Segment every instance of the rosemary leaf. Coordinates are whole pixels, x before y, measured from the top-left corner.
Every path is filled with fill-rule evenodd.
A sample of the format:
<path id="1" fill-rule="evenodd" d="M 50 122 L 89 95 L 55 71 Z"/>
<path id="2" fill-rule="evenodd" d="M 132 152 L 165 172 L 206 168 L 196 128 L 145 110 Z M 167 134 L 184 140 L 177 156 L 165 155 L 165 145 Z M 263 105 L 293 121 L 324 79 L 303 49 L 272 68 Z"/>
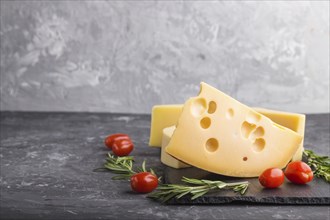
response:
<path id="1" fill-rule="evenodd" d="M 144 160 L 142 164 L 142 168 L 143 172 L 146 172 L 146 166 L 145 165 L 146 161 Z"/>
<path id="2" fill-rule="evenodd" d="M 171 199 L 171 198 L 175 196 L 175 194 L 173 193 L 169 193 L 169 194 L 161 198 L 163 199 L 160 201 L 165 202 L 166 202 Z"/>
<path id="3" fill-rule="evenodd" d="M 212 188 L 206 187 L 202 187 L 204 188 L 199 188 L 191 190 L 190 193 L 194 195 L 198 194 L 205 191 L 206 190 L 207 191 L 211 189 Z M 194 188 L 196 188 L 195 186 Z"/>
<path id="4" fill-rule="evenodd" d="M 130 178 L 130 176 L 128 175 L 116 175 L 118 176 L 114 176 L 110 179 L 115 180 L 126 180 Z"/>
<path id="5" fill-rule="evenodd" d="M 176 198 L 178 199 L 188 194 L 189 193 L 191 192 L 188 190 L 185 191 L 177 195 Z"/>
<path id="6" fill-rule="evenodd" d="M 203 191 L 196 193 L 192 198 L 191 196 L 191 200 L 193 200 L 204 195 L 204 194 L 208 193 L 209 190 L 205 190 L 205 188 Z"/>
<path id="7" fill-rule="evenodd" d="M 323 178 L 326 182 L 330 183 L 330 158 L 327 156 L 322 156 L 318 155 L 311 150 L 304 150 L 304 152 L 303 153 L 307 160 L 307 164 L 312 167 L 313 172 L 316 177 Z"/>
<path id="8" fill-rule="evenodd" d="M 100 168 L 94 169 L 94 171 L 109 170 L 118 175 L 117 175 L 111 178 L 114 180 L 125 180 L 130 179 L 131 176 L 137 173 L 142 172 L 147 172 L 146 165 L 146 161 L 144 160 L 141 167 L 136 168 L 136 172 L 133 168 L 133 164 L 134 160 L 133 156 L 128 156 L 118 157 L 109 153 L 107 155 L 106 161 L 103 166 L 104 167 Z M 150 169 L 152 174 L 156 175 L 154 171 Z M 160 180 L 160 176 L 158 179 Z"/>
<path id="9" fill-rule="evenodd" d="M 183 177 L 181 181 L 187 184 L 163 184 L 158 186 L 156 190 L 148 195 L 148 197 L 163 202 L 165 202 L 172 198 L 176 198 L 178 199 L 184 196 L 190 196 L 190 199 L 193 200 L 198 198 L 204 195 L 209 192 L 224 189 L 230 189 L 234 191 L 243 195 L 247 190 L 249 183 L 246 181 L 242 182 L 226 183 L 221 181 L 201 180 Z"/>

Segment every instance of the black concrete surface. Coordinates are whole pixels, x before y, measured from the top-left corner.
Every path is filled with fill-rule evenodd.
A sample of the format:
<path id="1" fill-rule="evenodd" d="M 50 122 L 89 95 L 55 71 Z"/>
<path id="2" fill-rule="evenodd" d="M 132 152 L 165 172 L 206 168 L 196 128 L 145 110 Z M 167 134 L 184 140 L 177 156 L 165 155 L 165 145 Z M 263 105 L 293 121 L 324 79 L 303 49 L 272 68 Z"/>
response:
<path id="1" fill-rule="evenodd" d="M 108 172 L 93 172 L 93 168 L 102 167 L 107 150 L 103 144 L 103 140 L 108 134 L 120 132 L 128 133 L 134 141 L 136 147 L 132 153 L 135 157 L 137 166 L 146 158 L 147 166 L 154 167 L 161 175 L 165 167 L 161 164 L 159 159 L 160 149 L 147 147 L 150 125 L 150 115 L 142 115 L 108 114 L 94 113 L 52 113 L 24 112 L 1 112 L 0 143 L 1 174 L 0 181 L 0 219 L 166 219 L 315 219 L 329 219 L 330 213 L 329 206 L 319 205 L 270 205 L 241 203 L 217 205 L 165 205 L 149 199 L 144 195 L 131 192 L 128 182 L 111 180 L 112 174 Z M 329 155 L 329 114 L 307 115 L 305 147 L 324 154 Z"/>

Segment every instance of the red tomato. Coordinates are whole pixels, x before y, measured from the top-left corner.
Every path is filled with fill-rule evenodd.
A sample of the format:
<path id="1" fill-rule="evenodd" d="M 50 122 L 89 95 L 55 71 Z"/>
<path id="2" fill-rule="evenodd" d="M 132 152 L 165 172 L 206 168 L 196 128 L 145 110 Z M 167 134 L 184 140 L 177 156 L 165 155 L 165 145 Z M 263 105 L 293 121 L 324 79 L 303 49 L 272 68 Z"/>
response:
<path id="1" fill-rule="evenodd" d="M 118 134 L 113 134 L 107 137 L 106 136 L 105 142 L 104 140 L 106 146 L 110 149 L 112 149 L 113 145 L 116 140 L 131 140 L 129 136 L 126 134 L 120 133 L 116 133 Z"/>
<path id="2" fill-rule="evenodd" d="M 310 167 L 305 163 L 301 161 L 293 161 L 295 162 L 290 162 L 287 166 L 285 170 L 285 175 L 287 179 L 296 184 L 305 184 L 313 180 L 313 173 Z"/>
<path id="3" fill-rule="evenodd" d="M 278 168 L 268 168 L 270 169 L 266 169 L 259 177 L 259 180 L 260 184 L 266 188 L 276 188 L 280 186 L 284 181 L 284 174 L 282 170 Z"/>
<path id="4" fill-rule="evenodd" d="M 148 193 L 154 190 L 158 185 L 158 179 L 154 174 L 147 172 L 142 172 L 134 175 L 130 178 L 131 187 L 133 191 L 140 193 Z"/>
<path id="5" fill-rule="evenodd" d="M 134 146 L 131 140 L 124 139 L 121 139 L 114 141 L 112 148 L 113 153 L 118 156 L 125 156 L 129 155 L 132 150 L 133 150 Z"/>

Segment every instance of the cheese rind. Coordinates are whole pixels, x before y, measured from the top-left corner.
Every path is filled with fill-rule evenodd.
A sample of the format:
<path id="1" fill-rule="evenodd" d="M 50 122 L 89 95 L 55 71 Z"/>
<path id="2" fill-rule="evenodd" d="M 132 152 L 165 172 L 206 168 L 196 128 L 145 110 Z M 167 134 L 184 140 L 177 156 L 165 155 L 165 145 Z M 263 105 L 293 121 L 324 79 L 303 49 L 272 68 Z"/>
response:
<path id="1" fill-rule="evenodd" d="M 190 165 L 178 160 L 167 153 L 165 152 L 165 148 L 168 144 L 169 143 L 175 129 L 175 126 L 170 126 L 172 127 L 164 128 L 163 131 L 162 141 L 161 154 L 161 162 L 166 165 L 170 167 L 178 169 L 181 168 L 190 167 Z"/>
<path id="2" fill-rule="evenodd" d="M 178 159 L 184 162 L 205 170 L 223 175 L 239 177 L 254 177 L 258 176 L 266 169 L 271 167 L 284 168 L 297 150 L 302 139 L 302 136 L 293 131 L 275 123 L 261 114 L 205 83 L 201 83 L 201 89 L 200 94 L 196 97 L 191 98 L 185 103 L 176 128 L 170 141 L 166 148 L 166 152 Z"/>

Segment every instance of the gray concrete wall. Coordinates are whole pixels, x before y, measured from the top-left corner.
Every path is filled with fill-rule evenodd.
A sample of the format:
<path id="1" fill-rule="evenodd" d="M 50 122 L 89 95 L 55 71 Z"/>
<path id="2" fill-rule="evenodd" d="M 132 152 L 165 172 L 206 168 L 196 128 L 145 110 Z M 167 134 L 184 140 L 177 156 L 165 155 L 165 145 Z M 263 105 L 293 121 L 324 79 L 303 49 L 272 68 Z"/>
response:
<path id="1" fill-rule="evenodd" d="M 93 111 L 149 113 L 154 104 L 182 103 L 189 97 L 197 94 L 200 80 L 207 82 L 243 102 L 250 105 L 300 112 L 329 112 L 329 1 L 294 1 L 280 2 L 226 1 L 222 2 L 180 1 L 54 1 L 1 1 L 1 81 L 0 85 L 1 97 L 1 110 L 76 111 Z"/>

